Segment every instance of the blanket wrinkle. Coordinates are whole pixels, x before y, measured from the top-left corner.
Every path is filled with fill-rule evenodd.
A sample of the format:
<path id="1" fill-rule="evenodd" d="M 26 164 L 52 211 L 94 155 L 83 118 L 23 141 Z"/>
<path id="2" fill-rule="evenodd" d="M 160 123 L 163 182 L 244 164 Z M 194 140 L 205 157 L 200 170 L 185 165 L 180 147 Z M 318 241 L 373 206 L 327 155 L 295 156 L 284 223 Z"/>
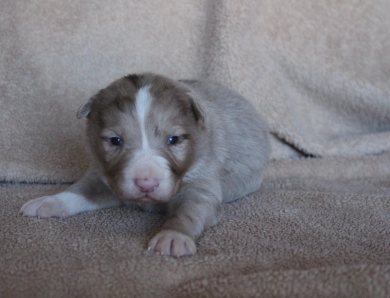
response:
<path id="1" fill-rule="evenodd" d="M 377 266 L 361 264 L 351 267 L 339 266 L 341 267 L 325 267 L 309 270 L 264 271 L 237 276 L 233 274 L 227 276 L 196 280 L 190 283 L 181 285 L 172 291 L 172 297 L 207 297 L 208 293 L 213 292 L 215 297 L 262 297 L 266 296 L 283 297 L 328 297 L 343 296 L 366 297 L 385 297 L 387 294 L 387 287 L 386 283 L 390 273 L 389 269 L 382 266 Z M 342 289 L 331 288 L 341 280 L 344 282 Z M 278 279 L 278 287 L 273 288 L 274 283 L 271 283 L 274 279 Z M 293 275 L 294 284 L 290 284 L 289 280 Z M 371 287 L 376 289 L 372 292 L 368 291 Z M 285 276 L 288 271 L 289 276 Z"/>
<path id="2" fill-rule="evenodd" d="M 177 78 L 207 77 L 232 87 L 247 97 L 265 117 L 273 135 L 281 141 L 273 141 L 272 160 L 295 158 L 304 155 L 320 157 L 335 156 L 361 156 L 390 151 L 390 88 L 389 81 L 390 58 L 389 7 L 384 0 L 356 2 L 323 0 L 310 5 L 300 0 L 291 2 L 246 0 L 239 3 L 226 0 L 189 3 L 173 2 L 168 5 L 160 0 L 154 0 L 143 4 L 115 1 L 108 7 L 100 0 L 85 4 L 72 1 L 67 4 L 5 0 L 1 3 L 3 28 L 0 60 L 3 66 L 0 71 L 2 111 L 0 121 L 7 124 L 0 133 L 2 152 L 0 159 L 1 181 L 71 182 L 81 175 L 88 163 L 83 147 L 83 121 L 75 121 L 74 114 L 78 107 L 99 89 L 113 80 L 132 72 L 153 71 Z M 153 14 L 153 7 L 160 7 L 159 14 Z M 46 15 L 44 21 L 31 15 Z"/>

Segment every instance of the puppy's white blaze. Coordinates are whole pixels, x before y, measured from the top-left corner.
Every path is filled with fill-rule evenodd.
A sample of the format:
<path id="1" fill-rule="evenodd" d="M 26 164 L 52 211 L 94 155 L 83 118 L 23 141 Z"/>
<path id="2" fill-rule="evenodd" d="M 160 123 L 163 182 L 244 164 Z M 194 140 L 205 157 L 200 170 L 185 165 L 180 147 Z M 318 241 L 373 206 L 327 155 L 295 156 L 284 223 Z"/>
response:
<path id="1" fill-rule="evenodd" d="M 134 159 L 125 168 L 123 181 L 121 185 L 122 190 L 137 197 L 142 196 L 134 182 L 135 178 L 154 178 L 159 180 L 159 187 L 152 193 L 148 195 L 157 199 L 161 197 L 167 197 L 167 195 L 171 193 L 173 185 L 172 177 L 169 166 L 169 162 L 165 158 L 155 154 L 152 150 L 139 150 L 135 155 Z"/>
<path id="2" fill-rule="evenodd" d="M 135 103 L 136 109 L 141 131 L 142 139 L 142 148 L 145 149 L 149 149 L 149 145 L 146 132 L 146 117 L 151 105 L 152 99 L 152 97 L 149 90 L 150 90 L 150 86 L 147 86 L 140 88 L 136 95 L 136 99 Z"/>
<path id="3" fill-rule="evenodd" d="M 134 159 L 129 164 L 125 173 L 133 175 L 132 179 L 139 178 L 143 178 L 143 176 L 150 178 L 156 178 L 161 180 L 165 180 L 169 178 L 171 174 L 170 171 L 169 164 L 168 160 L 161 156 L 155 154 L 150 150 L 139 150 L 135 155 Z"/>

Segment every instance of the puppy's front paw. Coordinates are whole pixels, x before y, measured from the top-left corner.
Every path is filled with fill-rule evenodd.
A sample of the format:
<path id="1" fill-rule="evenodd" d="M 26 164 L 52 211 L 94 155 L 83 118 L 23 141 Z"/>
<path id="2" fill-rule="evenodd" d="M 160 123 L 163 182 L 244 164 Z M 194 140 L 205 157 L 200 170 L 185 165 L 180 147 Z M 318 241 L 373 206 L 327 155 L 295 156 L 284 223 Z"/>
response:
<path id="1" fill-rule="evenodd" d="M 194 255 L 196 252 L 196 245 L 193 239 L 186 235 L 182 233 L 172 230 L 163 230 L 156 235 L 150 241 L 148 245 L 148 250 L 153 250 L 160 253 L 162 255 L 177 257 L 188 256 Z"/>
<path id="2" fill-rule="evenodd" d="M 71 215 L 67 206 L 59 197 L 53 196 L 46 196 L 35 199 L 33 199 L 25 203 L 21 208 L 19 213 L 24 216 L 28 216 L 35 217 L 35 216 L 43 218 L 54 217 L 66 217 Z"/>

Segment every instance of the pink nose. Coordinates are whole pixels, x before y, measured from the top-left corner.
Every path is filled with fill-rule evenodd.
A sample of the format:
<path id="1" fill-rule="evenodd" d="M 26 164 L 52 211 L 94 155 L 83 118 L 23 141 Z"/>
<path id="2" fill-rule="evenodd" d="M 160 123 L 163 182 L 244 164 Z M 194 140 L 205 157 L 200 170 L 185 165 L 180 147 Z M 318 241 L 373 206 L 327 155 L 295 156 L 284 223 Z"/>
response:
<path id="1" fill-rule="evenodd" d="M 135 184 L 141 191 L 142 192 L 151 192 L 155 190 L 159 185 L 159 183 L 158 179 L 154 178 L 150 179 L 146 178 L 136 178 L 135 180 Z"/>

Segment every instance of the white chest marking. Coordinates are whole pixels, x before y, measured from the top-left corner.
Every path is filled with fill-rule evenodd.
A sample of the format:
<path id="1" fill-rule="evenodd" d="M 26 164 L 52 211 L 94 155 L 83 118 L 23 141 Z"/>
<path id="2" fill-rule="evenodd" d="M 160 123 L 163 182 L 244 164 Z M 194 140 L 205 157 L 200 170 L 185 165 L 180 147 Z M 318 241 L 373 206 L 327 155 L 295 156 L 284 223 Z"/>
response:
<path id="1" fill-rule="evenodd" d="M 149 91 L 150 90 L 150 86 L 145 86 L 147 87 L 143 87 L 137 92 L 136 96 L 136 100 L 135 102 L 137 114 L 140 126 L 142 137 L 142 149 L 149 149 L 149 145 L 146 132 L 146 117 L 150 108 L 152 100 L 152 97 Z"/>

